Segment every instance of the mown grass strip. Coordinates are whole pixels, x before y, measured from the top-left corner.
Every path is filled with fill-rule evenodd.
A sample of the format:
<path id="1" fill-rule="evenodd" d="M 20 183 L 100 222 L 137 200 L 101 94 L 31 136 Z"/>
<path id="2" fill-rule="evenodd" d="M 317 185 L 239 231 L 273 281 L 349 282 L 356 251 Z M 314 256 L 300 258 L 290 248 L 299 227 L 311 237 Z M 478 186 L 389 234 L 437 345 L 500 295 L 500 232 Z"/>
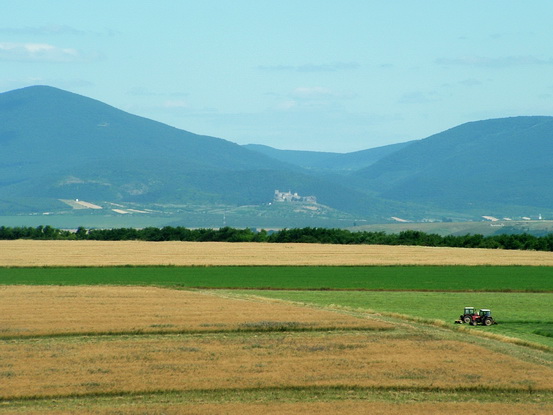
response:
<path id="1" fill-rule="evenodd" d="M 185 398 L 186 402 L 201 401 L 213 402 L 252 401 L 273 401 L 277 398 L 298 401 L 348 399 L 365 399 L 370 396 L 385 400 L 395 397 L 400 394 L 418 395 L 422 400 L 435 401 L 483 401 L 492 402 L 519 401 L 523 399 L 527 402 L 535 401 L 540 403 L 553 402 L 553 390 L 545 389 L 534 389 L 531 385 L 517 388 L 503 388 L 481 385 L 469 385 L 450 388 L 430 386 L 357 386 L 332 385 L 330 386 L 291 386 L 248 388 L 231 388 L 184 390 L 168 389 L 123 391 L 93 392 L 62 394 L 17 396 L 0 396 L 0 402 L 4 404 L 11 404 L 57 400 L 78 400 L 100 398 L 120 398 L 153 397 L 160 396 Z"/>
<path id="2" fill-rule="evenodd" d="M 534 331 L 535 334 L 546 337 L 552 337 L 553 339 L 553 328 L 549 328 L 551 329 L 539 329 Z M 553 326 L 553 323 L 552 324 Z"/>
<path id="3" fill-rule="evenodd" d="M 553 267 L 511 266 L 295 266 L 233 266 L 199 267 L 132 267 L 76 267 L 0 268 L 0 285 L 147 285 L 189 288 L 252 289 L 357 290 L 391 291 L 398 290 L 416 291 L 487 292 L 553 292 Z"/>
<path id="4" fill-rule="evenodd" d="M 381 315 L 418 323 L 430 325 L 451 330 L 461 331 L 468 334 L 476 336 L 483 337 L 530 348 L 533 349 L 549 352 L 553 352 L 553 347 L 546 345 L 514 337 L 510 337 L 505 335 L 476 330 L 472 327 L 467 325 L 452 325 L 449 323 L 442 320 L 429 319 L 394 313 L 381 312 Z"/>

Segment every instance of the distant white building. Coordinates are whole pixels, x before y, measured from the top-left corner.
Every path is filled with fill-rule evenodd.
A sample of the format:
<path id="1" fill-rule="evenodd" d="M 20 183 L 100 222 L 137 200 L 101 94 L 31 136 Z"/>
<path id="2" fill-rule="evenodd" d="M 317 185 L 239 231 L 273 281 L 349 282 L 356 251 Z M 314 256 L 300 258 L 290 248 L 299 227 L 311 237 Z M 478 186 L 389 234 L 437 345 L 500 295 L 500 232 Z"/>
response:
<path id="1" fill-rule="evenodd" d="M 282 192 L 278 190 L 275 190 L 274 195 L 274 202 L 301 202 L 316 203 L 317 201 L 315 196 L 300 196 L 297 192 L 293 193 L 290 191 L 286 192 Z"/>

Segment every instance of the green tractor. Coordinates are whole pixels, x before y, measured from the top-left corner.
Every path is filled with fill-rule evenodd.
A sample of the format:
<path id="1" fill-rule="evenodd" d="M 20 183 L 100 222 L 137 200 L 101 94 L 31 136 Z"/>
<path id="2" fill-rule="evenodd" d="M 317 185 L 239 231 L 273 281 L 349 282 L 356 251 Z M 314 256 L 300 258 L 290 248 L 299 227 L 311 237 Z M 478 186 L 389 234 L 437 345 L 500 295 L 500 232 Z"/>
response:
<path id="1" fill-rule="evenodd" d="M 487 309 L 480 309 L 479 313 L 473 315 L 470 324 L 474 326 L 481 324 L 485 326 L 490 326 L 498 323 L 494 320 L 494 319 L 491 314 L 491 310 Z"/>

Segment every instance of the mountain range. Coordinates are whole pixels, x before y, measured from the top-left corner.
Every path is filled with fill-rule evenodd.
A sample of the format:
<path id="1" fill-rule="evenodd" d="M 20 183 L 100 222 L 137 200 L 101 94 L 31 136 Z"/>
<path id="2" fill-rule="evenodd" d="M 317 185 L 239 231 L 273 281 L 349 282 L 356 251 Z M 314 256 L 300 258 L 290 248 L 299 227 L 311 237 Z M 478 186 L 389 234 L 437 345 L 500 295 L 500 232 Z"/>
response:
<path id="1" fill-rule="evenodd" d="M 279 150 L 266 145 L 250 144 L 243 146 L 249 149 L 255 151 L 286 163 L 291 163 L 308 170 L 315 171 L 322 173 L 326 172 L 341 173 L 346 174 L 370 166 L 380 159 L 409 145 L 411 142 L 405 142 L 348 153 L 340 153 L 290 150 Z"/>
<path id="2" fill-rule="evenodd" d="M 242 146 L 220 138 L 199 135 L 127 113 L 96 100 L 48 86 L 33 86 L 0 94 L 0 215 L 59 209 L 63 199 L 82 199 L 93 202 L 181 205 L 192 204 L 242 206 L 272 203 L 275 189 L 316 196 L 318 204 L 375 222 L 397 217 L 413 220 L 442 216 L 466 218 L 494 215 L 524 216 L 539 212 L 546 214 L 552 213 L 553 197 L 550 191 L 553 183 L 553 116 L 517 117 L 470 122 L 424 139 L 343 154 L 339 153 L 281 150 L 254 144 Z"/>

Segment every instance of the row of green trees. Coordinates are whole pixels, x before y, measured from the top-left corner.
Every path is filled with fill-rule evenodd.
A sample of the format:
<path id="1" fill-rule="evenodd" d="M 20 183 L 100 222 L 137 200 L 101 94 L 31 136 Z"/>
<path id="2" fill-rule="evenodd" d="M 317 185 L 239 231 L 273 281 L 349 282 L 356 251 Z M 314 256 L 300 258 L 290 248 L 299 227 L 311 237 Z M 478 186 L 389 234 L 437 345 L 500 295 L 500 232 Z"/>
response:
<path id="1" fill-rule="evenodd" d="M 134 240 L 150 241 L 243 242 L 294 243 L 355 244 L 410 245 L 440 247 L 484 248 L 497 249 L 553 251 L 553 233 L 543 236 L 535 236 L 528 234 L 507 234 L 488 236 L 469 234 L 461 236 L 430 234 L 418 231 L 404 231 L 397 234 L 388 234 L 384 232 L 353 232 L 342 229 L 316 228 L 296 228 L 270 232 L 226 227 L 218 229 L 190 229 L 183 227 L 149 227 L 141 229 L 129 228 L 101 229 L 87 229 L 81 226 L 75 231 L 63 230 L 48 226 L 30 227 L 9 227 L 1 226 L 0 231 L 0 240 L 31 239 L 54 240 L 96 240 L 111 241 Z"/>

